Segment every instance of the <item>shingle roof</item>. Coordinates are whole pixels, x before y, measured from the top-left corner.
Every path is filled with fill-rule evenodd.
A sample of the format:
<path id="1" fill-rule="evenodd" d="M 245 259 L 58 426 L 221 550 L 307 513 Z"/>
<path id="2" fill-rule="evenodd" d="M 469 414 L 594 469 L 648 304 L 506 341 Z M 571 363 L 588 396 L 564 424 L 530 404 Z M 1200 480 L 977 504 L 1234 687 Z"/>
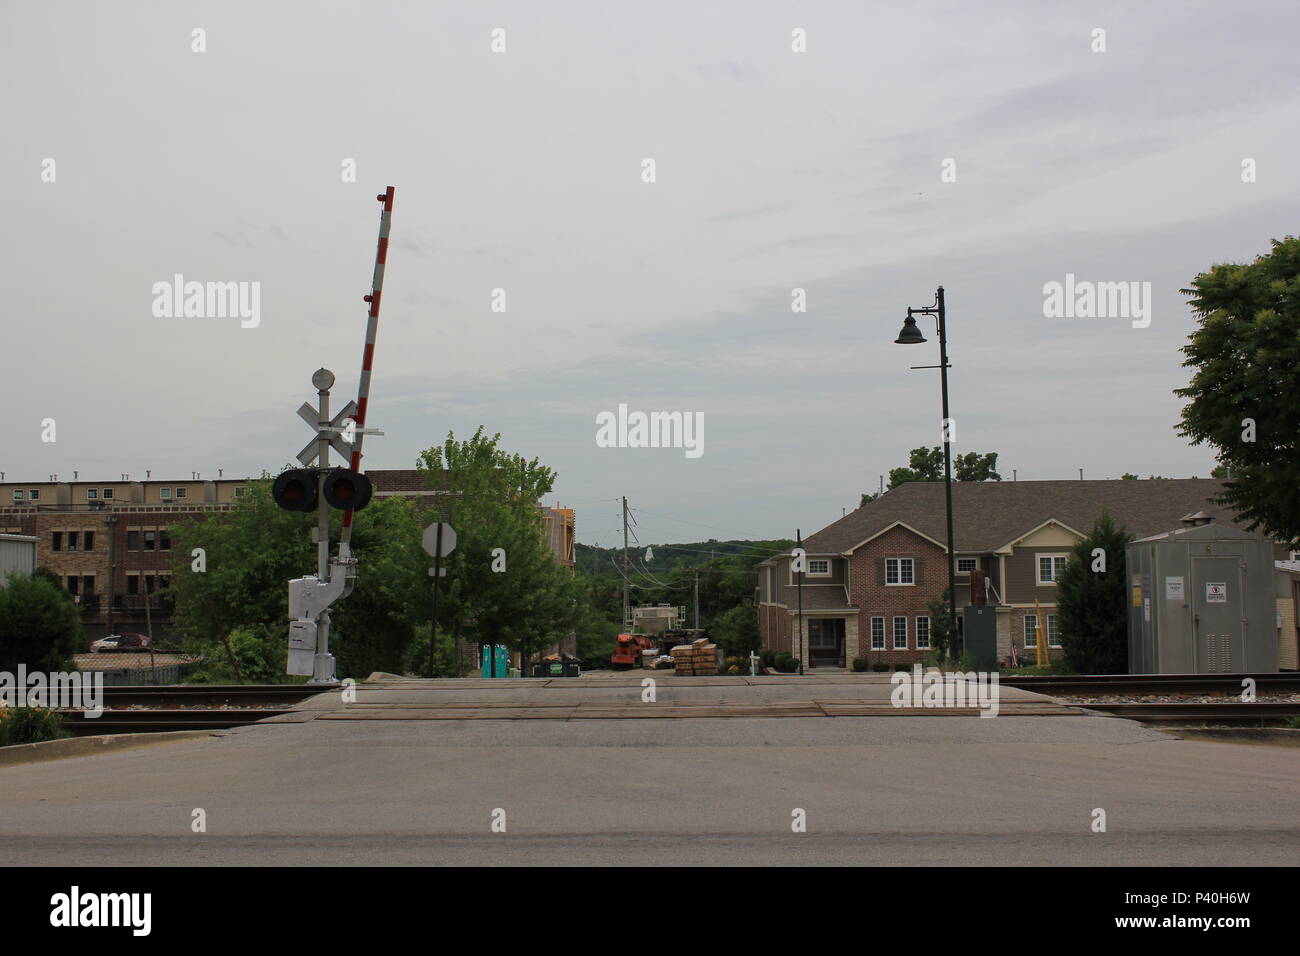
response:
<path id="1" fill-rule="evenodd" d="M 842 584 L 831 585 L 823 584 L 808 584 L 806 581 L 803 587 L 802 604 L 804 611 L 833 610 L 840 610 L 851 606 L 845 588 Z M 779 585 L 777 589 L 779 596 L 776 603 L 781 603 L 792 609 L 797 606 L 799 600 L 796 585 Z"/>
<path id="2" fill-rule="evenodd" d="M 1212 498 L 1221 493 L 1222 483 L 1216 479 L 1143 479 L 1135 480 L 1082 480 L 975 482 L 953 482 L 954 541 L 957 552 L 990 552 L 1024 535 L 1051 518 L 1085 534 L 1104 510 L 1138 538 L 1179 527 L 1182 516 L 1201 510 L 1220 523 L 1236 527 L 1230 510 L 1213 503 Z M 946 541 L 946 508 L 943 482 L 906 482 L 803 540 L 809 554 L 844 553 L 898 521 L 940 542 Z"/>

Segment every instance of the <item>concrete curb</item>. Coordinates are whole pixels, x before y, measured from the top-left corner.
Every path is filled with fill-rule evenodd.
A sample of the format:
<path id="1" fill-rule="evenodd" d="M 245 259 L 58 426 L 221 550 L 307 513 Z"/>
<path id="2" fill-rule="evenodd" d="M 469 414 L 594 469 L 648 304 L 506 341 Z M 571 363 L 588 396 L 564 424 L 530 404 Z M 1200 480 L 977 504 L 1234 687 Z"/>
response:
<path id="1" fill-rule="evenodd" d="M 0 767 L 54 760 L 100 753 L 133 749 L 162 743 L 177 742 L 216 735 L 223 731 L 202 730 L 153 733 L 117 734 L 76 737 L 42 742 L 0 747 Z"/>
<path id="2" fill-rule="evenodd" d="M 1152 727 L 1151 729 L 1184 739 L 1286 747 L 1300 747 L 1300 730 L 1285 728 L 1162 728 Z"/>

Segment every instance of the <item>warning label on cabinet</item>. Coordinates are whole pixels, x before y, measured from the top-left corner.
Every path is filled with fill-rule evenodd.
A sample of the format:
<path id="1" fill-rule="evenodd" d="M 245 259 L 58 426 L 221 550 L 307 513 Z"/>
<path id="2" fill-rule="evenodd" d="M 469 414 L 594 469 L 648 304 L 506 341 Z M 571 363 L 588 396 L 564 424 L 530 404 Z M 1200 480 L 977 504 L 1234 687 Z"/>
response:
<path id="1" fill-rule="evenodd" d="M 1205 585 L 1206 603 L 1227 603 L 1227 586 L 1226 582 L 1220 583 L 1215 583 L 1207 582 Z"/>

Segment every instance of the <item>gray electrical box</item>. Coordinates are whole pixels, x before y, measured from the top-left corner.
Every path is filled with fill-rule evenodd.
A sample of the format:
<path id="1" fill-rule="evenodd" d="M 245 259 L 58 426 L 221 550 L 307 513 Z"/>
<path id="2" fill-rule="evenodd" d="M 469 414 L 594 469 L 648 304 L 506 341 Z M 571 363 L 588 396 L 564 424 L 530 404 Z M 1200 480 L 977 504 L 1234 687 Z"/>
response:
<path id="1" fill-rule="evenodd" d="M 977 671 L 998 672 L 997 641 L 997 610 L 996 606 L 982 605 L 963 607 L 963 651 L 968 656 L 971 667 Z"/>
<path id="2" fill-rule="evenodd" d="M 1126 549 L 1127 600 L 1129 619 L 1129 673 L 1277 673 L 1278 667 L 1273 544 L 1264 536 L 1213 523 L 1202 513 L 1185 517 L 1182 528 L 1131 542 Z"/>

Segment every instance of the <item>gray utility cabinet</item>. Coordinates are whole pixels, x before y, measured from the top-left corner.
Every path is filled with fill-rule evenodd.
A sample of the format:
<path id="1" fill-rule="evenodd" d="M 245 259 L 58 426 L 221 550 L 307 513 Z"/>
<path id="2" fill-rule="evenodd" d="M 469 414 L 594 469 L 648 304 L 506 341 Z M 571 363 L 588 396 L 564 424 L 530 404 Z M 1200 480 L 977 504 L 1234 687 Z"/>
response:
<path id="1" fill-rule="evenodd" d="M 1126 548 L 1126 573 L 1128 577 L 1129 667 L 1131 673 L 1257 673 L 1278 671 L 1273 544 L 1264 536 L 1208 522 L 1199 515 L 1184 519 L 1184 528 L 1133 541 Z"/>
<path id="2" fill-rule="evenodd" d="M 962 624 L 963 640 L 962 644 L 963 652 L 969 657 L 970 665 L 976 671 L 996 672 L 998 668 L 997 643 L 997 607 L 988 605 L 962 607 L 963 619 Z"/>

